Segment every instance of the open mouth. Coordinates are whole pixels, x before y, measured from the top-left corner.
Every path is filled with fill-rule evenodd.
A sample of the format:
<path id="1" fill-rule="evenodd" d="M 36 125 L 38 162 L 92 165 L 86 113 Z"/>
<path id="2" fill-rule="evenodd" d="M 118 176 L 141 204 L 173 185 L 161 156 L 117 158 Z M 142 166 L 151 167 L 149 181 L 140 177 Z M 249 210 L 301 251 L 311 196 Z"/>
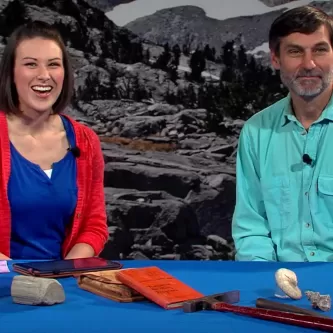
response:
<path id="1" fill-rule="evenodd" d="M 51 86 L 39 86 L 35 85 L 37 86 L 32 86 L 31 89 L 36 93 L 40 95 L 47 95 L 52 91 L 53 87 Z"/>

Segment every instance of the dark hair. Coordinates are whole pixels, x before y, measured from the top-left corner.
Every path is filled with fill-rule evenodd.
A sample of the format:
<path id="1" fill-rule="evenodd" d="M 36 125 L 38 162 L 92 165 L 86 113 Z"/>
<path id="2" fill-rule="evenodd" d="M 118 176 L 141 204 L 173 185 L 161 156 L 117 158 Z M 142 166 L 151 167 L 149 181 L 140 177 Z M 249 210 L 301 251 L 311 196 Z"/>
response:
<path id="1" fill-rule="evenodd" d="M 0 108 L 6 113 L 22 113 L 18 108 L 18 96 L 14 81 L 14 67 L 16 51 L 17 47 L 23 40 L 35 38 L 39 37 L 55 41 L 61 49 L 63 57 L 63 63 L 65 74 L 62 90 L 57 100 L 53 106 L 53 112 L 56 113 L 62 112 L 71 101 L 73 91 L 74 81 L 73 72 L 68 54 L 62 38 L 59 32 L 49 24 L 39 21 L 34 21 L 20 26 L 13 31 L 9 38 L 6 46 L 4 50 L 0 65 Z"/>
<path id="2" fill-rule="evenodd" d="M 280 50 L 280 44 L 281 38 L 285 37 L 293 33 L 309 34 L 313 33 L 317 30 L 324 24 L 328 30 L 330 37 L 330 42 L 333 47 L 333 18 L 323 11 L 313 6 L 308 5 L 295 8 L 287 11 L 275 19 L 271 26 L 269 33 L 269 48 L 273 51 L 278 55 Z"/>

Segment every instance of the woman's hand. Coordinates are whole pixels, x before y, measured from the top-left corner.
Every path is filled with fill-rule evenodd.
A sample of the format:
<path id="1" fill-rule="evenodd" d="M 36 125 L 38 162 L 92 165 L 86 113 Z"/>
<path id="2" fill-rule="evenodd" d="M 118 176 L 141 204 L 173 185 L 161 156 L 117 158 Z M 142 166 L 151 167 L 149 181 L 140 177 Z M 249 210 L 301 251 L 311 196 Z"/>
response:
<path id="1" fill-rule="evenodd" d="M 10 258 L 5 255 L 1 253 L 0 254 L 0 260 L 11 260 L 11 258 Z"/>
<path id="2" fill-rule="evenodd" d="M 92 257 L 95 255 L 94 250 L 91 246 L 85 243 L 79 243 L 75 245 L 74 245 L 65 258 L 66 259 L 70 259 L 87 258 Z"/>

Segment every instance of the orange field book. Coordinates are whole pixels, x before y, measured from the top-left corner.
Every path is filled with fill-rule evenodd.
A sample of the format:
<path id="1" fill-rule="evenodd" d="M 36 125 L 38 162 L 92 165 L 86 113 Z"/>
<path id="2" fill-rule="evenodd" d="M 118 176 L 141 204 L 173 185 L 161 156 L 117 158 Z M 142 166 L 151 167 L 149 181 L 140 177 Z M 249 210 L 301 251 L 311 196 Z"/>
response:
<path id="1" fill-rule="evenodd" d="M 203 297 L 204 295 L 182 282 L 166 272 L 155 266 L 150 267 L 121 269 L 117 273 L 117 277 L 119 281 L 135 290 L 148 299 L 159 305 L 165 309 L 172 309 L 181 307 L 184 301 L 188 301 L 194 299 Z"/>

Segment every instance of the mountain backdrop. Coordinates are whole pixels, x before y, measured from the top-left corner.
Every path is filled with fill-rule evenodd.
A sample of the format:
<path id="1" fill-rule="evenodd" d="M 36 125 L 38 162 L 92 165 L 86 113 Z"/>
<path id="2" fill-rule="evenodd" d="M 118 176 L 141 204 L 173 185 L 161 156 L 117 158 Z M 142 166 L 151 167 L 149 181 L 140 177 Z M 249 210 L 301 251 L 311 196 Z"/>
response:
<path id="1" fill-rule="evenodd" d="M 267 32 L 274 18 L 288 8 L 311 2 L 302 0 L 296 1 L 245 0 L 237 13 L 237 0 L 154 0 L 153 5 L 147 0 L 128 1 L 122 0 L 0 0 L 0 56 L 11 31 L 22 23 L 35 19 L 43 20 L 56 26 L 64 37 L 75 71 L 75 92 L 72 104 L 67 112 L 79 121 L 88 125 L 100 136 L 105 160 L 105 186 L 109 231 L 109 240 L 102 256 L 112 259 L 233 260 L 234 252 L 230 226 L 235 200 L 235 156 L 239 133 L 246 119 L 263 108 L 283 97 L 286 92 L 267 60 Z M 332 13 L 332 1 L 310 3 Z"/>

